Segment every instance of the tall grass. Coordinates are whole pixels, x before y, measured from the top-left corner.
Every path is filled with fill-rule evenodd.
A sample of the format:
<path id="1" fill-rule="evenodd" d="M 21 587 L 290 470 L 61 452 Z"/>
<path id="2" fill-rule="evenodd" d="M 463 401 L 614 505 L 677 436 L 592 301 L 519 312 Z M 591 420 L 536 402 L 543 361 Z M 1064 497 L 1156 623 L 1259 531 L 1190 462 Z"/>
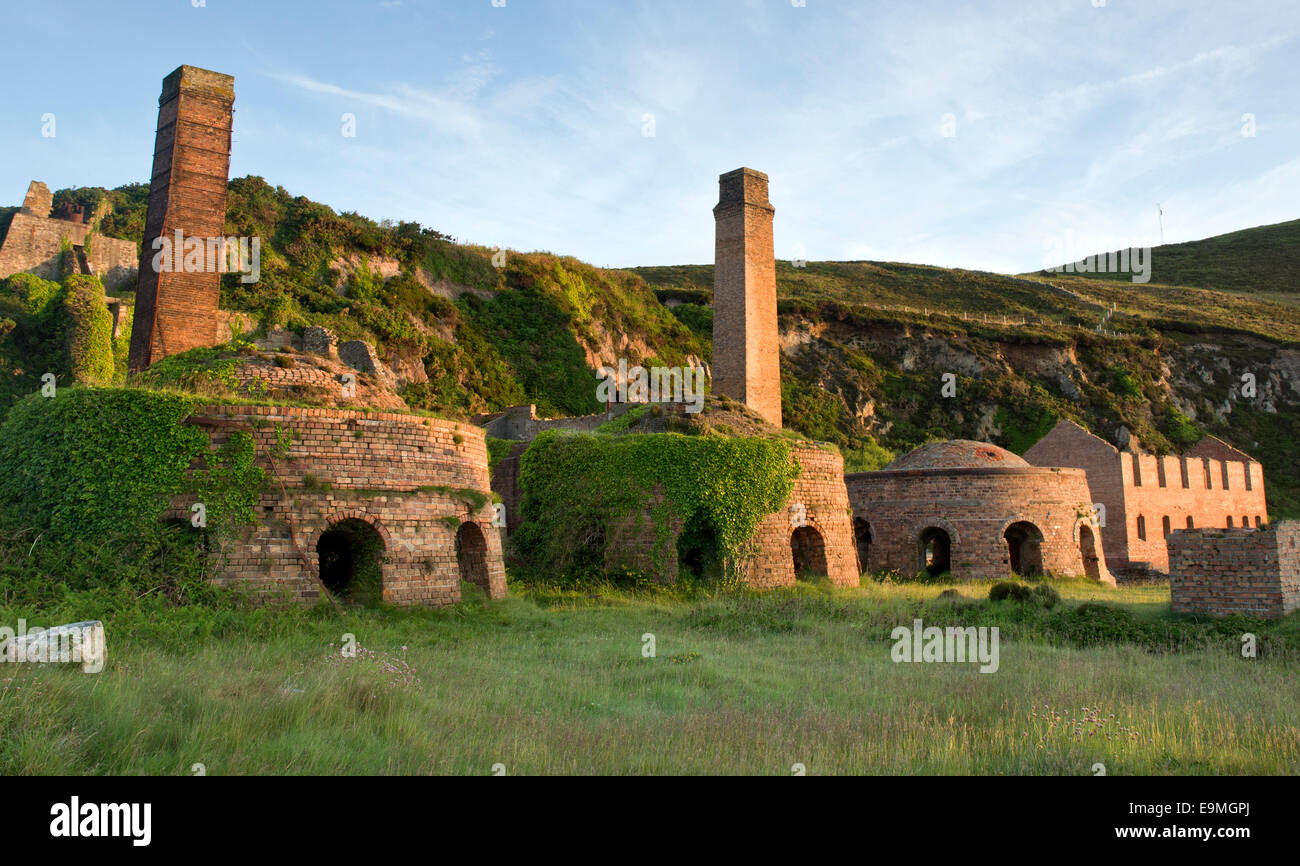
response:
<path id="1" fill-rule="evenodd" d="M 943 586 L 867 584 L 847 591 L 818 585 L 768 593 L 634 592 L 609 588 L 519 588 L 502 603 L 476 598 L 455 609 L 355 611 L 341 618 L 325 610 L 216 611 L 198 608 L 107 611 L 110 660 L 103 673 L 14 665 L 0 671 L 0 774 L 187 774 L 198 763 L 210 774 L 488 774 L 499 764 L 507 774 L 790 774 L 797 763 L 811 774 L 1091 774 L 1100 761 L 1110 774 L 1300 772 L 1300 703 L 1295 701 L 1298 622 L 1249 623 L 1267 647 L 1259 659 L 1241 659 L 1234 630 L 1169 615 L 1167 586 L 1110 589 L 1075 580 L 1057 583 L 1065 600 L 1055 610 L 983 601 L 988 584 L 960 584 L 958 600 L 936 598 Z M 999 672 L 981 675 L 973 664 L 893 664 L 889 630 L 918 616 L 928 623 L 997 624 L 1003 629 Z M 1089 600 L 1129 614 L 1124 628 L 1092 646 L 1050 624 L 1069 619 Z M 1147 641 L 1146 625 L 1182 636 L 1173 649 Z M 339 655 L 347 632 L 363 650 L 352 660 Z M 656 657 L 644 657 L 645 635 L 654 635 Z M 0 622 L 21 612 L 0 607 Z"/>

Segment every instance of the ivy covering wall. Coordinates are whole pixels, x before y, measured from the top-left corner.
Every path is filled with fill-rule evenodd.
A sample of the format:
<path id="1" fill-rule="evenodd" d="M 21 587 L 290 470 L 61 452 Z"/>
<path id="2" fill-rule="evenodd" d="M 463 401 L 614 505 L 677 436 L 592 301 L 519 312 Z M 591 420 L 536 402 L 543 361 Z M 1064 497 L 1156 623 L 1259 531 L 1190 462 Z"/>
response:
<path id="1" fill-rule="evenodd" d="M 0 466 L 7 468 L 0 480 L 0 523 L 7 529 L 24 529 L 47 545 L 92 538 L 134 549 L 158 537 L 164 526 L 160 519 L 175 497 L 184 493 L 205 506 L 208 536 L 219 539 L 254 518 L 254 509 L 264 481 L 264 472 L 255 465 L 255 446 L 250 435 L 236 432 L 220 449 L 214 450 L 204 429 L 184 423 L 203 399 L 192 395 L 131 389 L 76 388 L 60 388 L 54 397 L 31 395 L 15 404 L 0 427 Z"/>
<path id="2" fill-rule="evenodd" d="M 713 534 L 724 566 L 724 578 L 734 578 L 747 545 L 762 518 L 784 507 L 800 469 L 791 458 L 790 443 L 785 439 L 655 434 L 617 436 L 546 431 L 539 435 L 520 460 L 523 524 L 511 539 L 518 553 L 541 574 L 572 577 L 603 568 L 604 548 L 614 529 L 633 517 L 649 515 L 645 531 L 655 533 L 662 542 L 674 523 Z"/>

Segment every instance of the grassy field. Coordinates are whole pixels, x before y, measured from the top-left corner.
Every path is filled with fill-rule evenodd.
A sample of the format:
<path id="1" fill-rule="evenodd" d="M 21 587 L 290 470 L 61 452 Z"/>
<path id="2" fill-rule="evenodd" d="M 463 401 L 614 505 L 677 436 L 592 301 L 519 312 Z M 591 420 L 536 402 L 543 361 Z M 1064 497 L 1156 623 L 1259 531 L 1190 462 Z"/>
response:
<path id="1" fill-rule="evenodd" d="M 103 614 L 107 625 L 110 662 L 99 676 L 68 667 L 11 666 L 0 673 L 0 774 L 190 774 L 202 763 L 207 774 L 491 774 L 712 774 L 792 774 L 797 763 L 813 774 L 1091 774 L 1100 762 L 1108 775 L 1282 773 L 1300 772 L 1300 617 L 1269 624 L 1246 621 L 1202 622 L 1169 614 L 1167 585 L 1112 589 L 1078 581 L 1055 582 L 1064 600 L 1054 608 L 985 600 L 988 584 L 962 584 L 963 599 L 938 599 L 943 585 L 865 583 L 858 589 L 806 586 L 763 594 L 634 592 L 605 588 L 578 591 L 514 586 L 505 602 L 472 601 L 444 611 L 359 611 L 342 618 L 328 610 L 249 611 L 136 605 L 104 613 L 83 602 L 41 612 L 0 606 L 0 621 L 47 624 Z M 927 625 L 998 625 L 1002 635 L 999 671 L 985 675 L 972 664 L 895 664 L 890 657 L 892 628 L 920 616 Z M 1244 660 L 1237 648 L 1242 630 L 1259 634 L 1260 658 Z M 354 634 L 363 650 L 352 660 L 339 655 L 344 633 Z M 642 657 L 643 635 L 655 635 L 656 657 Z"/>

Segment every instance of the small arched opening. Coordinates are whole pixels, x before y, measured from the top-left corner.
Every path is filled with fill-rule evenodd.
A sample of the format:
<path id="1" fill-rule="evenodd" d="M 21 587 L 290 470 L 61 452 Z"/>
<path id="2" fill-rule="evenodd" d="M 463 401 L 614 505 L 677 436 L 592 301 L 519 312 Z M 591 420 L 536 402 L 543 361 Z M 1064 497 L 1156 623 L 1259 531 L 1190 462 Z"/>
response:
<path id="1" fill-rule="evenodd" d="M 158 568 L 163 573 L 191 572 L 196 569 L 201 574 L 206 575 L 208 568 L 208 556 L 210 552 L 210 541 L 206 529 L 194 526 L 190 518 L 175 517 L 163 519 L 162 543 L 158 551 Z"/>
<path id="2" fill-rule="evenodd" d="M 1009 562 L 1012 573 L 1023 576 L 1034 576 L 1043 574 L 1043 568 L 1041 547 L 1043 540 L 1042 532 L 1034 525 L 1026 521 L 1019 521 L 1008 526 L 1004 533 L 1004 538 L 1008 546 Z"/>
<path id="3" fill-rule="evenodd" d="M 720 556 L 716 529 L 706 520 L 694 518 L 683 529 L 677 539 L 678 571 L 679 579 L 709 581 L 719 579 L 722 574 L 722 562 Z"/>
<path id="4" fill-rule="evenodd" d="M 337 597 L 359 605 L 372 606 L 383 600 L 382 558 L 385 548 L 383 538 L 375 527 L 363 520 L 350 518 L 332 524 L 318 539 L 316 546 L 320 579 L 327 589 Z"/>
<path id="5" fill-rule="evenodd" d="M 827 564 L 825 543 L 821 533 L 811 526 L 803 526 L 795 530 L 791 538 L 791 548 L 796 579 L 805 580 L 815 577 L 828 575 L 829 570 Z"/>
<path id="6" fill-rule="evenodd" d="M 463 522 L 457 531 L 455 541 L 455 547 L 461 580 L 477 586 L 490 593 L 490 583 L 487 560 L 487 546 L 485 537 L 480 527 L 474 522 Z"/>
<path id="7" fill-rule="evenodd" d="M 1100 558 L 1097 552 L 1095 535 L 1090 527 L 1081 525 L 1079 529 L 1079 548 L 1086 576 L 1091 579 L 1100 580 Z"/>
<path id="8" fill-rule="evenodd" d="M 948 532 L 938 527 L 929 527 L 922 531 L 919 538 L 919 568 L 931 577 L 937 576 L 951 571 L 951 539 Z"/>
<path id="9" fill-rule="evenodd" d="M 870 573 L 870 552 L 873 541 L 873 536 L 870 525 L 866 520 L 860 517 L 855 517 L 853 523 L 854 534 L 861 573 Z"/>

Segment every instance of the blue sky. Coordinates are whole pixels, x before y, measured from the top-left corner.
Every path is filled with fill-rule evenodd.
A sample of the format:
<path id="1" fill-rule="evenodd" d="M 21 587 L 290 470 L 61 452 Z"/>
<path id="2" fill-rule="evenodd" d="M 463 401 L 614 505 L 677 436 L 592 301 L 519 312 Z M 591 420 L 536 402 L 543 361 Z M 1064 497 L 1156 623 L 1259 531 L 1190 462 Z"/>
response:
<path id="1" fill-rule="evenodd" d="M 793 0 L 505 0 L 385 0 L 381 2 L 237 2 L 222 0 L 116 3 L 4 0 L 10 27 L 0 105 L 0 203 L 19 204 L 29 179 L 43 179 L 53 188 L 147 181 L 161 78 L 183 62 L 235 75 L 237 102 L 231 176 L 252 174 L 343 211 L 420 222 L 467 241 L 524 250 L 544 249 L 608 266 L 711 262 L 717 175 L 744 164 L 771 175 L 778 257 L 904 261 L 1012 272 L 1041 267 L 1067 251 L 1158 243 L 1157 202 L 1163 207 L 1165 239 L 1174 242 L 1300 217 L 1300 3 L 1284 0 L 1016 0 L 1012 2 Z M 356 137 L 343 136 L 343 113 L 356 115 Z M 55 137 L 40 135 L 45 113 L 56 115 Z"/>

